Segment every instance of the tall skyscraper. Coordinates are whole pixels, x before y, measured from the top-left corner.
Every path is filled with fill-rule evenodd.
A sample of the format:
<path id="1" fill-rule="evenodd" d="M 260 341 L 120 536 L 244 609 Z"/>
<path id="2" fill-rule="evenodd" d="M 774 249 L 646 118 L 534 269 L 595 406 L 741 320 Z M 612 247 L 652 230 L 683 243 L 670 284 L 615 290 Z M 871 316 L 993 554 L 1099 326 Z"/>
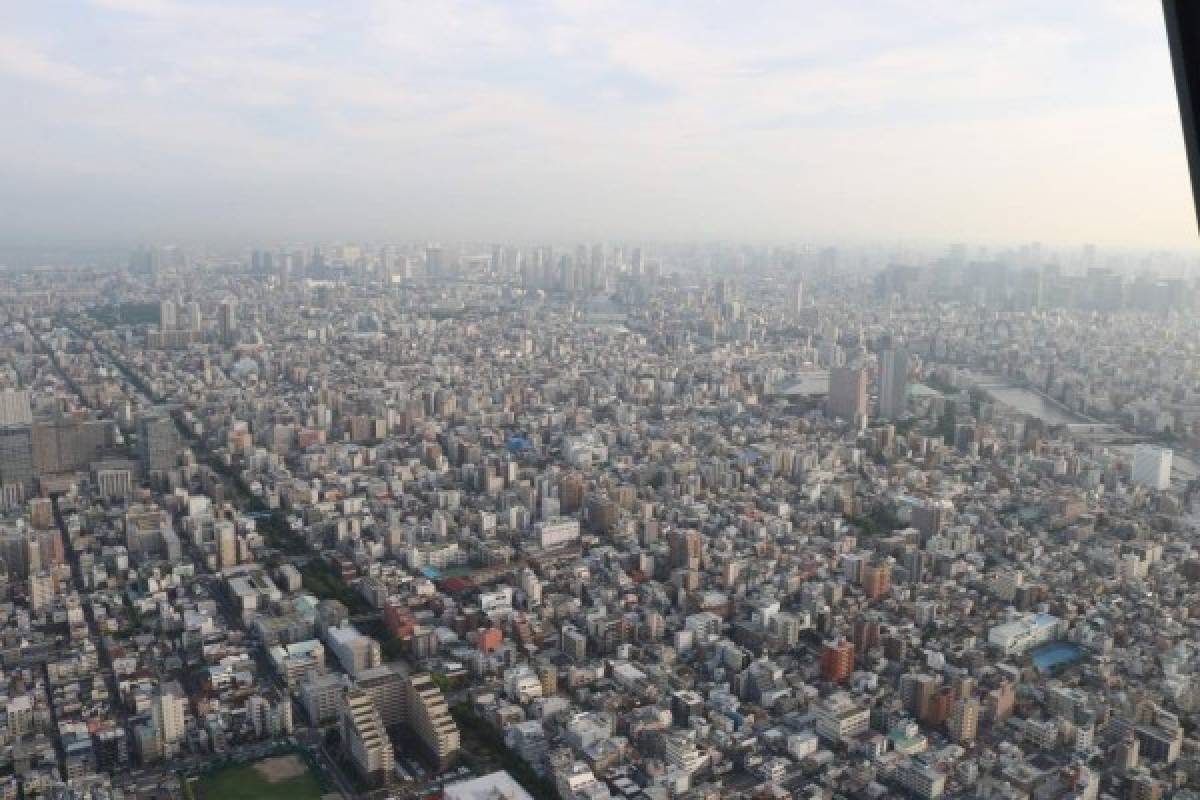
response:
<path id="1" fill-rule="evenodd" d="M 903 345 L 894 345 L 882 353 L 880 359 L 879 384 L 879 410 L 881 419 L 895 419 L 903 414 L 907 406 L 909 362 L 909 353 Z"/>
<path id="2" fill-rule="evenodd" d="M 836 367 L 830 370 L 830 385 L 828 399 L 828 410 L 831 415 L 856 425 L 866 420 L 868 409 L 868 382 L 867 369 L 860 367 Z"/>
<path id="3" fill-rule="evenodd" d="M 222 342 L 227 345 L 236 344 L 237 334 L 237 301 L 233 298 L 225 298 L 219 308 L 219 330 Z"/>
<path id="4" fill-rule="evenodd" d="M 165 299 L 160 302 L 159 317 L 160 315 L 159 329 L 163 331 L 172 331 L 178 329 L 177 311 L 177 307 L 174 301 L 170 299 Z"/>

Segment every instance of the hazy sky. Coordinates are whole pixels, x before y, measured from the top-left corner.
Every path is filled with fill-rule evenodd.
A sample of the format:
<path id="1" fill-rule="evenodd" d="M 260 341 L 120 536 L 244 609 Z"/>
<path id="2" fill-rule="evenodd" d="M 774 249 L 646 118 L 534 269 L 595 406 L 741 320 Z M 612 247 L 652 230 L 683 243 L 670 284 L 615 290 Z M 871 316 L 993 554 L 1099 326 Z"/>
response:
<path id="1" fill-rule="evenodd" d="M 729 238 L 1092 242 L 1192 248 L 1198 242 L 1160 6 L 1151 0 L 951 0 L 613 3 L 591 0 L 498 3 L 209 0 L 0 0 L 0 239 L 246 238 L 265 243 L 288 237 L 572 237 Z"/>

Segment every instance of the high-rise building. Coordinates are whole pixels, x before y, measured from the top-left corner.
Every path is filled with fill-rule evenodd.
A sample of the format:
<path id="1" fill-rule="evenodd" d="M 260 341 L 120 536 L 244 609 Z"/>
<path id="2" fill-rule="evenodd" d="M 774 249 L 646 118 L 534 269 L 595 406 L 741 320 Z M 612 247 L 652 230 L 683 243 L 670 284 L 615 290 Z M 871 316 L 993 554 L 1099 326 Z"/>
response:
<path id="1" fill-rule="evenodd" d="M 376 667 L 360 671 L 355 679 L 355 685 L 370 695 L 379 713 L 384 726 L 388 728 L 408 722 L 408 690 L 409 678 L 407 672 L 397 664 L 383 664 Z"/>
<path id="2" fill-rule="evenodd" d="M 159 305 L 159 329 L 163 331 L 173 331 L 178 329 L 177 311 L 177 307 L 174 301 L 170 299 L 163 299 Z"/>
<path id="3" fill-rule="evenodd" d="M 375 786 L 384 785 L 389 781 L 394 765 L 393 748 L 378 710 L 369 693 L 361 689 L 352 688 L 343 695 L 340 718 L 342 742 L 347 754 L 362 778 L 368 783 Z"/>
<path id="4" fill-rule="evenodd" d="M 666 738 L 664 759 L 669 766 L 688 774 L 692 774 L 703 768 L 707 761 L 706 756 L 699 750 L 696 740 L 696 731 L 690 730 L 673 732 Z"/>
<path id="5" fill-rule="evenodd" d="M 0 556 L 3 560 L 10 578 L 15 579 L 24 579 L 42 570 L 41 550 L 31 532 L 23 528 L 7 528 L 0 530 Z"/>
<path id="6" fill-rule="evenodd" d="M 152 710 L 154 725 L 165 753 L 174 752 L 186 734 L 185 722 L 186 699 L 179 684 L 168 684 L 163 687 L 153 701 Z"/>
<path id="7" fill-rule="evenodd" d="M 869 600 L 876 600 L 890 592 L 891 564 L 890 559 L 881 562 L 865 565 L 862 570 L 862 578 L 861 583 L 864 593 Z"/>
<path id="8" fill-rule="evenodd" d="M 829 394 L 827 407 L 830 414 L 857 426 L 866 420 L 868 409 L 868 379 L 867 370 L 862 367 L 833 367 L 830 372 Z"/>
<path id="9" fill-rule="evenodd" d="M 1145 444 L 1140 444 L 1135 447 L 1132 478 L 1134 484 L 1161 491 L 1169 489 L 1172 471 L 1173 452 L 1171 449 Z"/>
<path id="10" fill-rule="evenodd" d="M 853 628 L 852 642 L 856 653 L 865 653 L 880 643 L 881 639 L 881 623 L 879 617 L 874 614 L 867 614 L 855 620 Z"/>
<path id="11" fill-rule="evenodd" d="M 669 542 L 670 562 L 672 567 L 691 569 L 699 569 L 702 557 L 704 545 L 703 535 L 699 531 L 691 530 L 673 530 L 669 535 Z"/>
<path id="12" fill-rule="evenodd" d="M 923 542 L 940 534 L 944 526 L 949 522 L 953 509 L 953 505 L 943 499 L 935 501 L 928 501 L 915 506 L 912 510 L 912 525 L 920 532 Z"/>
<path id="13" fill-rule="evenodd" d="M 29 392 L 25 390 L 7 389 L 0 391 L 0 427 L 17 426 L 26 426 L 31 425 L 33 420 Z"/>
<path id="14" fill-rule="evenodd" d="M 925 719 L 928 715 L 931 704 L 940 684 L 940 679 L 934 675 L 914 673 L 907 673 L 901 676 L 899 687 L 899 694 L 906 707 L 920 719 Z"/>
<path id="15" fill-rule="evenodd" d="M 879 384 L 879 413 L 881 418 L 890 420 L 900 417 L 907 408 L 909 362 L 909 352 L 901 345 L 894 345 L 882 353 L 880 357 Z"/>
<path id="16" fill-rule="evenodd" d="M 32 455 L 34 472 L 39 475 L 56 474 L 84 469 L 114 443 L 114 428 L 110 420 L 95 420 L 64 416 L 36 422 L 32 428 Z"/>
<path id="17" fill-rule="evenodd" d="M 452 765 L 457 758 L 460 747 L 460 734 L 441 691 L 427 673 L 412 676 L 409 680 L 408 703 L 408 723 L 414 735 L 421 741 L 442 770 Z"/>
<path id="18" fill-rule="evenodd" d="M 381 663 L 381 648 L 378 641 L 359 632 L 354 626 L 347 624 L 327 629 L 324 634 L 326 643 L 343 668 L 353 677 L 364 671 L 378 667 Z"/>
<path id="19" fill-rule="evenodd" d="M 35 473 L 33 462 L 32 428 L 28 425 L 5 425 L 0 428 L 0 485 L 4 486 L 5 505 L 15 505 L 20 503 L 32 492 Z"/>
<path id="20" fill-rule="evenodd" d="M 966 743 L 974 740 L 978 731 L 978 724 L 981 707 L 979 701 L 973 698 L 962 698 L 956 703 L 948 721 L 948 728 L 951 738 L 960 743 Z"/>
<path id="21" fill-rule="evenodd" d="M 823 644 L 820 660 L 821 675 L 827 680 L 833 682 L 840 682 L 849 677 L 853 670 L 855 655 L 854 644 L 841 637 L 840 639 L 828 641 Z"/>
<path id="22" fill-rule="evenodd" d="M 202 317 L 199 303 L 193 301 L 184 305 L 182 311 L 182 326 L 187 330 L 194 332 L 200 331 L 202 324 Z"/>
<path id="23" fill-rule="evenodd" d="M 168 470 L 176 466 L 179 452 L 178 431 L 172 418 L 166 413 L 149 413 L 139 417 L 137 426 L 139 455 L 146 470 L 152 472 Z"/>
<path id="24" fill-rule="evenodd" d="M 54 599 L 57 592 L 57 582 L 53 573 L 45 570 L 30 574 L 29 581 L 29 608 L 36 613 L 49 610 L 54 603 Z"/>
<path id="25" fill-rule="evenodd" d="M 952 714 L 957 701 L 957 693 L 954 687 L 942 685 L 933 695 L 926 706 L 922 719 L 927 724 L 935 727 L 946 723 Z"/>
<path id="26" fill-rule="evenodd" d="M 444 272 L 446 267 L 443 248 L 437 246 L 428 246 L 425 252 L 425 268 L 427 277 L 440 277 Z"/>
<path id="27" fill-rule="evenodd" d="M 237 307 L 237 300 L 233 298 L 226 298 L 219 306 L 218 324 L 221 341 L 228 346 L 236 343 L 238 330 Z"/>

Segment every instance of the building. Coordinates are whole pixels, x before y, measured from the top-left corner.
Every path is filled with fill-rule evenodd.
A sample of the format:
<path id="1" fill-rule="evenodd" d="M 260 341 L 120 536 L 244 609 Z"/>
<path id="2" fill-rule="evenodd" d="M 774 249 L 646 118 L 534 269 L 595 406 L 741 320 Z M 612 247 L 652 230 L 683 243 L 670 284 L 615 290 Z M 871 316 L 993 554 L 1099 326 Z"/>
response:
<path id="1" fill-rule="evenodd" d="M 373 638 L 362 634 L 353 626 L 347 623 L 325 630 L 325 641 L 330 651 L 346 671 L 353 677 L 357 677 L 359 673 L 379 666 L 382 662 L 380 643 Z"/>
<path id="2" fill-rule="evenodd" d="M 952 739 L 957 742 L 962 743 L 972 742 L 976 737 L 978 730 L 978 724 L 981 707 L 979 701 L 973 698 L 962 698 L 957 701 L 947 723 L 948 730 Z"/>
<path id="3" fill-rule="evenodd" d="M 6 389 L 0 392 L 0 427 L 23 426 L 28 426 L 32 425 L 33 420 L 30 402 L 30 393 L 26 390 Z"/>
<path id="4" fill-rule="evenodd" d="M 355 680 L 356 687 L 368 693 L 379 712 L 384 725 L 388 728 L 407 722 L 408 718 L 408 694 L 409 678 L 407 672 L 397 664 L 383 664 L 359 672 Z"/>
<path id="5" fill-rule="evenodd" d="M 170 539 L 177 540 L 170 515 L 165 510 L 152 506 L 136 505 L 130 507 L 125 516 L 125 544 L 131 558 L 136 561 L 141 561 L 163 553 L 166 542 Z"/>
<path id="6" fill-rule="evenodd" d="M 460 746 L 460 734 L 441 691 L 432 681 L 428 674 L 423 673 L 410 677 L 408 696 L 408 724 L 414 734 L 423 744 L 440 769 L 444 770 L 456 761 Z"/>
<path id="7" fill-rule="evenodd" d="M 862 569 L 861 585 L 866 596 L 870 600 L 876 600 L 889 593 L 891 585 L 891 562 L 886 560 L 881 562 L 864 565 Z"/>
<path id="8" fill-rule="evenodd" d="M 668 536 L 670 563 L 672 567 L 687 569 L 700 569 L 704 547 L 704 536 L 697 530 L 673 530 Z"/>
<path id="9" fill-rule="evenodd" d="M 821 675 L 827 680 L 833 682 L 842 682 L 853 672 L 855 656 L 854 644 L 844 638 L 839 639 L 828 641 L 823 644 L 820 660 Z"/>
<path id="10" fill-rule="evenodd" d="M 1159 800 L 1163 795 L 1163 783 L 1145 771 L 1139 771 L 1128 779 L 1127 788 L 1127 795 L 1130 800 Z"/>
<path id="11" fill-rule="evenodd" d="M 907 790 L 918 796 L 927 800 L 933 800 L 940 797 L 945 793 L 946 775 L 930 766 L 918 761 L 912 760 L 898 766 L 894 773 L 895 780 Z"/>
<path id="12" fill-rule="evenodd" d="M 284 645 L 277 645 L 269 650 L 271 661 L 278 674 L 282 677 L 289 688 L 299 687 L 312 671 L 319 675 L 325 671 L 324 648 L 318 640 L 308 640 Z"/>
<path id="13" fill-rule="evenodd" d="M 827 409 L 832 416 L 846 421 L 857 427 L 865 423 L 868 411 L 868 373 L 865 367 L 833 367 L 830 372 L 829 391 Z"/>
<path id="14" fill-rule="evenodd" d="M 153 701 L 152 710 L 153 721 L 164 753 L 174 753 L 186 735 L 185 720 L 186 700 L 178 684 L 170 684 L 163 687 Z"/>
<path id="15" fill-rule="evenodd" d="M 527 793 L 507 772 L 499 771 L 480 777 L 447 785 L 442 790 L 443 800 L 514 800 L 533 800 L 532 796 Z"/>
<path id="16" fill-rule="evenodd" d="M 54 573 L 44 570 L 30 574 L 29 579 L 28 601 L 30 610 L 36 613 L 50 610 L 54 603 L 58 588 Z"/>
<path id="17" fill-rule="evenodd" d="M 691 730 L 673 732 L 665 738 L 665 761 L 667 765 L 690 775 L 696 773 L 707 765 L 708 761 L 707 756 L 699 751 L 696 741 L 696 732 Z"/>
<path id="18" fill-rule="evenodd" d="M 114 429 L 111 421 L 87 419 L 70 416 L 61 416 L 50 419 L 36 421 L 31 430 L 32 457 L 34 470 L 39 475 L 47 475 L 84 470 L 114 444 Z"/>
<path id="19" fill-rule="evenodd" d="M 178 329 L 178 325 L 177 314 L 178 308 L 173 300 L 169 299 L 165 299 L 159 302 L 159 329 L 162 331 L 173 331 Z"/>
<path id="20" fill-rule="evenodd" d="M 1134 484 L 1161 491 L 1169 489 L 1172 471 L 1173 453 L 1172 449 L 1146 444 L 1140 444 L 1135 447 L 1132 471 L 1132 480 Z"/>
<path id="21" fill-rule="evenodd" d="M 1139 747 L 1139 756 L 1145 760 L 1158 763 L 1173 764 L 1180 756 L 1183 740 L 1183 730 L 1177 723 L 1173 725 L 1140 725 L 1135 728 L 1135 733 Z"/>
<path id="22" fill-rule="evenodd" d="M 838 692 L 831 695 L 818 705 L 815 711 L 815 730 L 818 736 L 830 742 L 837 743 L 861 735 L 869 729 L 870 721 L 870 709 L 859 706 L 846 692 Z"/>
<path id="23" fill-rule="evenodd" d="M 336 722 L 339 718 L 343 695 L 349 687 L 349 682 L 344 675 L 333 673 L 322 675 L 312 674 L 299 686 L 299 695 L 300 701 L 312 725 L 320 726 Z"/>
<path id="24" fill-rule="evenodd" d="M 540 547 L 548 549 L 564 545 L 576 541 L 580 538 L 580 524 L 578 520 L 566 517 L 557 517 L 538 522 L 534 526 L 534 538 Z"/>
<path id="25" fill-rule="evenodd" d="M 4 503 L 10 507 L 16 506 L 32 493 L 35 474 L 33 458 L 32 429 L 30 425 L 0 425 L 0 486 L 5 487 L 6 501 L 9 491 L 14 495 L 12 501 Z"/>
<path id="26" fill-rule="evenodd" d="M 879 386 L 879 413 L 881 418 L 886 420 L 895 419 L 903 415 L 907 408 L 909 361 L 909 352 L 902 346 L 896 345 L 886 350 L 880 355 Z"/>
<path id="27" fill-rule="evenodd" d="M 221 302 L 218 311 L 218 326 L 220 339 L 223 344 L 230 346 L 236 343 L 238 333 L 237 302 L 236 298 L 227 298 Z"/>
<path id="28" fill-rule="evenodd" d="M 373 786 L 381 786 L 389 782 L 394 768 L 394 758 L 393 747 L 379 713 L 369 694 L 361 689 L 351 688 L 342 697 L 340 720 L 342 743 L 347 755 L 364 781 Z"/>
<path id="29" fill-rule="evenodd" d="M 117 500 L 129 497 L 133 491 L 134 462 L 125 462 L 105 461 L 94 464 L 92 468 L 92 479 L 98 493 L 106 500 Z"/>
<path id="30" fill-rule="evenodd" d="M 505 737 L 506 745 L 519 756 L 537 772 L 542 775 L 546 769 L 545 765 L 548 747 L 544 728 L 540 720 L 528 720 L 511 726 L 506 730 Z"/>
<path id="31" fill-rule="evenodd" d="M 676 727 L 688 728 L 690 716 L 702 716 L 704 711 L 704 698 L 700 693 L 689 689 L 673 692 L 671 699 L 671 706 L 672 718 Z"/>
<path id="32" fill-rule="evenodd" d="M 880 644 L 882 627 L 879 615 L 868 614 L 859 617 L 854 621 L 851 640 L 857 654 L 864 654 Z"/>
<path id="33" fill-rule="evenodd" d="M 1006 655 L 1021 655 L 1032 649 L 1053 641 L 1061 635 L 1064 627 L 1062 620 L 1049 614 L 1038 613 L 1025 615 L 1014 621 L 994 626 L 989 631 L 988 642 Z"/>
<path id="34" fill-rule="evenodd" d="M 150 472 L 160 472 L 169 470 L 176 466 L 180 447 L 179 434 L 174 421 L 167 412 L 149 413 L 139 417 L 137 425 L 138 453 L 145 469 Z"/>

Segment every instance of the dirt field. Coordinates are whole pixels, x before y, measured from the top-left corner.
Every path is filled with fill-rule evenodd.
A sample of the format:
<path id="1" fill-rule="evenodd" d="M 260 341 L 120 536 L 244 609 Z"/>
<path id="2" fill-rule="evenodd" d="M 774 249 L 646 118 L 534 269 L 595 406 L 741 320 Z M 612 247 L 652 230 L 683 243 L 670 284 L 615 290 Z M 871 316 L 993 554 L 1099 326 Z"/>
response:
<path id="1" fill-rule="evenodd" d="M 297 755 L 288 755 L 271 758 L 258 762 L 254 766 L 255 770 L 269 783 L 273 784 L 288 780 L 302 775 L 307 771 L 307 767 Z"/>

